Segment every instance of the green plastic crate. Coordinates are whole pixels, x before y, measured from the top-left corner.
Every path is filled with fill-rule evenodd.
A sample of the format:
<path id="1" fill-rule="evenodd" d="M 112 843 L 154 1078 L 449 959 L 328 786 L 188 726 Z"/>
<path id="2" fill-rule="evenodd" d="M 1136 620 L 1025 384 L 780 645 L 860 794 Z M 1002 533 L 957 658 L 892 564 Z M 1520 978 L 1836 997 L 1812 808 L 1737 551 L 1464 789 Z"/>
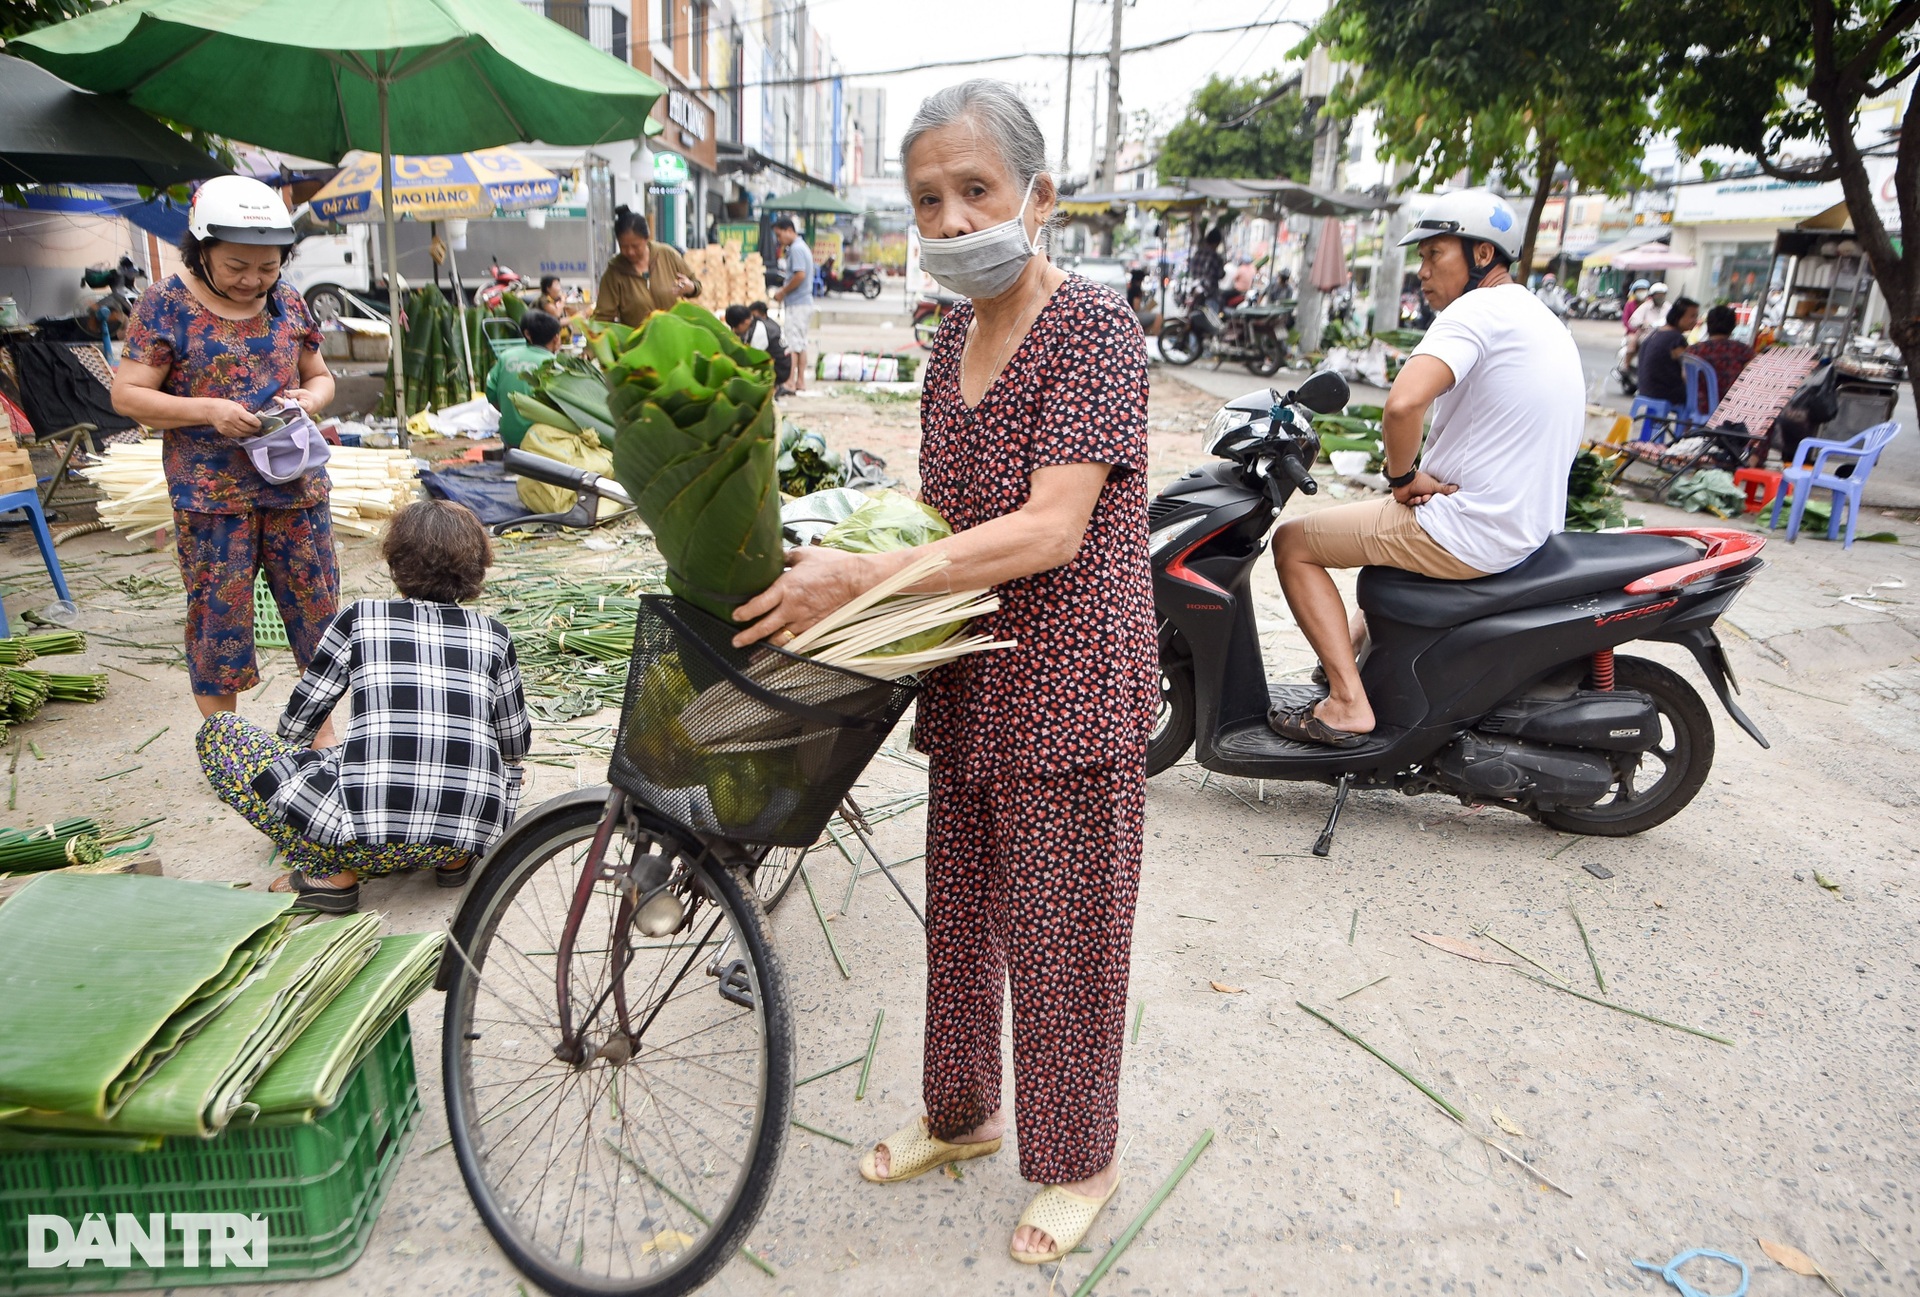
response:
<path id="1" fill-rule="evenodd" d="M 120 1291 L 181 1286 L 279 1282 L 320 1277 L 344 1269 L 360 1257 L 420 1110 L 408 1020 L 403 1014 L 348 1080 L 334 1108 L 311 1125 L 260 1128 L 236 1125 L 216 1139 L 170 1138 L 150 1153 L 39 1151 L 0 1154 L 0 1293 L 10 1297 L 38 1294 Z M 27 1268 L 27 1217 L 35 1214 L 60 1215 L 77 1226 L 87 1213 L 132 1214 L 143 1222 L 154 1213 L 228 1212 L 265 1215 L 269 1226 L 268 1265 L 262 1268 L 211 1267 L 204 1234 L 196 1268 L 184 1265 L 182 1237 L 172 1229 L 167 1234 L 167 1266 L 158 1270 L 144 1266 L 135 1251 L 133 1267 Z"/>
<path id="2" fill-rule="evenodd" d="M 287 631 L 263 571 L 258 572 L 254 585 L 254 644 L 260 647 L 289 648 L 290 642 Z"/>

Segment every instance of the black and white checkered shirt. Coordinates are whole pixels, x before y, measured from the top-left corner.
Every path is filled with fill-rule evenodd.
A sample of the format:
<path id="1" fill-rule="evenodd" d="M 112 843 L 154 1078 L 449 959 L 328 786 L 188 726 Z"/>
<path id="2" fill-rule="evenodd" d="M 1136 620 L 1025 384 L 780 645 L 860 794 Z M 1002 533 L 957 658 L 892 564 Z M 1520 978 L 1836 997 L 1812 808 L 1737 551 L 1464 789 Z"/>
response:
<path id="1" fill-rule="evenodd" d="M 324 845 L 405 843 L 436 844 L 483 853 L 514 817 L 522 778 L 517 762 L 530 748 L 531 730 L 511 636 L 501 622 L 457 605 L 409 600 L 362 600 L 340 611 L 330 624 L 278 727 L 281 737 L 304 747 L 350 688 L 351 714 L 344 743 L 320 751 L 304 750 L 276 762 L 253 780 L 253 789 L 289 824 L 305 836 Z"/>

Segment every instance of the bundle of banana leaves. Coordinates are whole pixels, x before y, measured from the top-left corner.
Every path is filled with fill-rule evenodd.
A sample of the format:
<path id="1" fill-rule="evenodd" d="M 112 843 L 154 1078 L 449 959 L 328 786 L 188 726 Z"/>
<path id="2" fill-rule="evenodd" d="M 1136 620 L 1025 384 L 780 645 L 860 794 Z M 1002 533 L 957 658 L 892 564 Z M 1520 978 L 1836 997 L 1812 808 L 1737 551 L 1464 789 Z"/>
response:
<path id="1" fill-rule="evenodd" d="M 214 1136 L 245 1109 L 251 1091 L 269 1068 L 319 1017 L 378 951 L 381 915 L 361 914 L 333 922 L 312 924 L 291 934 L 275 955 L 235 998 L 145 1080 L 110 1119 L 100 1121 L 82 1115 L 29 1113 L 6 1119 L 12 1128 L 109 1131 L 133 1135 Z"/>
<path id="2" fill-rule="evenodd" d="M 117 1113 L 147 1080 L 228 1005 L 286 941 L 293 897 L 134 874 L 81 875 L 53 872 L 30 879 L 0 910 L 0 1105 L 103 1121 Z"/>
<path id="3" fill-rule="evenodd" d="M 615 474 L 651 530 L 667 566 L 666 583 L 675 594 L 722 618 L 777 579 L 783 566 L 775 444 L 772 361 L 765 353 L 743 346 L 723 322 L 702 307 L 683 301 L 670 311 L 653 313 L 637 330 L 603 330 L 593 341 L 595 353 L 606 365 L 610 410 L 617 433 L 613 449 Z"/>
<path id="4" fill-rule="evenodd" d="M 379 939 L 377 951 L 264 1074 L 246 1098 L 257 1111 L 259 1124 L 295 1124 L 309 1122 L 335 1102 L 341 1085 L 409 1005 L 433 983 L 444 943 L 444 932 L 390 935 Z"/>
<path id="5" fill-rule="evenodd" d="M 406 300 L 404 337 L 398 355 L 404 365 L 409 404 L 412 409 L 432 409 L 465 402 L 485 375 L 467 371 L 468 356 L 476 368 L 486 364 L 492 354 L 479 327 L 489 312 L 477 306 L 456 307 L 436 285 L 427 285 L 411 291 Z M 388 388 L 382 413 L 392 414 L 391 361 Z M 460 329 L 467 330 L 467 347 L 462 351 Z"/>
<path id="6" fill-rule="evenodd" d="M 1624 508 L 1612 485 L 1614 461 L 1583 449 L 1575 457 L 1570 467 L 1564 527 L 1569 531 L 1597 531 L 1626 524 Z"/>

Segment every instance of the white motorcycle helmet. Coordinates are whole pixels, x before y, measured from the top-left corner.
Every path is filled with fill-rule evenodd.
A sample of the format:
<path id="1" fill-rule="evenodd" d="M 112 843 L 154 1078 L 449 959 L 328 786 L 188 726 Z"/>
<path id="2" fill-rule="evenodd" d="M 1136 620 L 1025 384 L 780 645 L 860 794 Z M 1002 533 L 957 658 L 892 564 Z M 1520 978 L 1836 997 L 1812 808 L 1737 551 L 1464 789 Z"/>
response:
<path id="1" fill-rule="evenodd" d="M 1659 296 L 1664 295 L 1669 292 L 1669 287 L 1665 281 L 1656 281 L 1649 287 L 1649 296 Z"/>
<path id="2" fill-rule="evenodd" d="M 1496 251 L 1495 263 L 1511 264 L 1519 255 L 1524 232 L 1517 216 L 1505 199 L 1487 189 L 1465 189 L 1432 197 L 1398 245 L 1411 246 L 1440 235 L 1451 234 L 1460 238 L 1469 266 L 1468 290 L 1475 288 L 1493 266 L 1479 267 L 1473 262 L 1472 249 L 1474 241 L 1489 243 Z"/>
<path id="3" fill-rule="evenodd" d="M 291 216 L 280 196 L 267 185 L 250 177 L 231 175 L 216 177 L 205 182 L 195 194 L 188 217 L 188 232 L 198 240 L 265 246 L 291 247 L 297 240 Z"/>

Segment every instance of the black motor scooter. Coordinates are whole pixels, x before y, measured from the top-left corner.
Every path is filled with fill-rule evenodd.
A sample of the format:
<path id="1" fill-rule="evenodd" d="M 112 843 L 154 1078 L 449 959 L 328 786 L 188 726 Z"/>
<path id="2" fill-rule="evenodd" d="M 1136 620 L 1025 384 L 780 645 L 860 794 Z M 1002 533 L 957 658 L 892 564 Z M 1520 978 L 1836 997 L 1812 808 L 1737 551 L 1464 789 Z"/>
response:
<path id="1" fill-rule="evenodd" d="M 1758 569 L 1762 537 L 1729 530 L 1699 529 L 1560 534 L 1506 573 L 1469 581 L 1437 580 L 1390 568 L 1363 568 L 1357 590 L 1371 636 L 1360 670 L 1378 725 L 1359 746 L 1339 748 L 1289 741 L 1268 729 L 1269 707 L 1313 701 L 1326 691 L 1308 683 L 1268 682 L 1248 582 L 1292 493 L 1318 491 L 1309 470 L 1320 450 L 1309 416 L 1343 409 L 1349 390 L 1340 375 L 1311 375 L 1297 392 L 1260 391 L 1233 401 L 1214 417 L 1207 448 L 1223 461 L 1190 471 L 1151 501 L 1149 521 L 1163 698 L 1149 753 L 1149 774 L 1167 769 L 1192 746 L 1198 764 L 1212 771 L 1257 779 L 1322 781 L 1336 786 L 1334 804 L 1313 853 L 1326 856 L 1348 791 L 1355 786 L 1453 795 L 1465 803 L 1505 807 L 1565 832 L 1622 837 L 1659 825 L 1689 804 L 1708 776 L 1716 743 L 1711 717 L 1699 694 L 1676 672 L 1644 658 L 1614 654 L 1635 638 L 1674 643 L 1689 649 L 1729 714 L 1763 748 L 1768 742 L 1730 697 L 1736 684 L 1712 626 Z"/>

